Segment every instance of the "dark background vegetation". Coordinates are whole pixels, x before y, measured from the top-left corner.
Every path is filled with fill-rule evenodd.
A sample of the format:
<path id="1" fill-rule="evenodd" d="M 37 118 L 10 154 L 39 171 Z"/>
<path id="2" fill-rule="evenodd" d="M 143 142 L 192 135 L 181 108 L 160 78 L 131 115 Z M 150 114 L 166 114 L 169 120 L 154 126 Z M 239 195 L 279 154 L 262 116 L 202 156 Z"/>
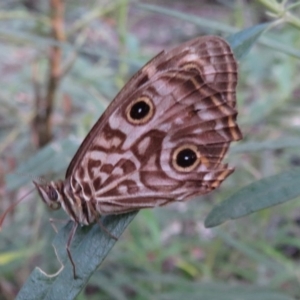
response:
<path id="1" fill-rule="evenodd" d="M 172 0 L 159 1 L 99 0 L 76 1 L 40 0 L 0 0 L 0 213 L 32 188 L 31 180 L 43 175 L 46 180 L 61 178 L 77 147 L 107 105 L 133 73 L 159 51 L 200 35 L 211 34 L 226 36 L 247 27 L 274 20 L 274 26 L 262 36 L 260 41 L 240 63 L 240 79 L 237 92 L 239 116 L 238 120 L 244 134 L 244 140 L 232 146 L 227 159 L 236 169 L 235 173 L 215 192 L 198 200 L 140 212 L 117 243 L 104 262 L 77 299 L 226 299 L 300 299 L 300 216 L 299 199 L 227 223 L 215 229 L 206 229 L 202 223 L 212 207 L 242 187 L 254 181 L 300 165 L 299 140 L 300 117 L 300 17 L 299 1 L 247 0 L 194 1 Z M 65 218 L 63 213 L 49 212 L 34 192 L 28 199 L 13 210 L 5 220 L 0 236 L 0 299 L 13 299 L 34 268 L 38 266 L 48 273 L 55 273 L 60 267 L 51 244 L 55 234 L 48 218 Z"/>

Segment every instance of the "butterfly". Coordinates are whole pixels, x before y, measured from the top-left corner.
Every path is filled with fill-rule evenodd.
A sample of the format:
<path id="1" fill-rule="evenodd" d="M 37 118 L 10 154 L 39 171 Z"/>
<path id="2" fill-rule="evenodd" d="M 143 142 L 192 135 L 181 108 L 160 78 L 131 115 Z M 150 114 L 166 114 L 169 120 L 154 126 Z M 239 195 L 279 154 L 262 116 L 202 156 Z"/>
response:
<path id="1" fill-rule="evenodd" d="M 231 142 L 242 139 L 242 135 L 236 121 L 237 114 L 236 105 L 236 88 L 238 76 L 237 63 L 230 47 L 226 41 L 217 36 L 206 36 L 196 38 L 167 51 L 162 51 L 135 74 L 118 94 L 90 131 L 82 143 L 66 171 L 65 179 L 44 184 L 34 183 L 42 199 L 50 208 L 55 210 L 62 207 L 74 223 L 71 235 L 75 233 L 78 224 L 87 225 L 97 222 L 102 215 L 120 214 L 142 209 L 163 206 L 176 201 L 185 201 L 198 195 L 204 195 L 217 188 L 234 170 L 222 162 Z M 75 267 L 67 246 L 68 253 L 75 272 Z"/>

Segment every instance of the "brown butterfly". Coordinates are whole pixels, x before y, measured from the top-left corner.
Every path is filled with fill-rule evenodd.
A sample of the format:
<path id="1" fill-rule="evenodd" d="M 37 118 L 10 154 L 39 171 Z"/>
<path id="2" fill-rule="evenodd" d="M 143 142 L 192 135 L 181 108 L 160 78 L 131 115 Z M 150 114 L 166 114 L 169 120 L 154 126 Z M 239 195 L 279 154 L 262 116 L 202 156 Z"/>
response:
<path id="1" fill-rule="evenodd" d="M 58 209 L 62 207 L 74 222 L 70 242 L 78 224 L 86 225 L 98 222 L 101 215 L 125 213 L 145 208 L 161 206 L 178 201 L 184 201 L 192 197 L 205 194 L 217 188 L 227 176 L 235 170 L 221 163 L 231 142 L 241 139 L 242 135 L 236 121 L 237 112 L 236 107 L 237 64 L 229 45 L 223 39 L 213 36 L 195 38 L 169 51 L 162 51 L 133 76 L 112 102 L 90 131 L 72 160 L 67 170 L 65 179 L 47 184 L 35 184 L 44 202 L 52 209 Z M 75 272 L 75 266 L 67 245 L 67 250 Z"/>

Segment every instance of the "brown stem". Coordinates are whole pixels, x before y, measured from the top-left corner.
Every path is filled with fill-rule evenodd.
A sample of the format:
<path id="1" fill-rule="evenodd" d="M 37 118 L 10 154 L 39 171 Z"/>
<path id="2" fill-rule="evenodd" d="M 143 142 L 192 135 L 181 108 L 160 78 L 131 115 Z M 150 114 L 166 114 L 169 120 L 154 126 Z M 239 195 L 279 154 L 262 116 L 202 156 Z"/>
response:
<path id="1" fill-rule="evenodd" d="M 55 97 L 57 93 L 58 87 L 61 80 L 61 74 L 62 52 L 61 48 L 58 46 L 53 46 L 50 48 L 49 59 L 49 70 L 47 82 L 46 94 L 44 98 L 37 93 L 36 94 L 36 116 L 34 122 L 34 126 L 37 136 L 38 146 L 41 147 L 48 143 L 52 138 L 51 116 L 52 114 Z M 64 16 L 64 0 L 50 0 L 51 10 L 51 16 L 52 36 L 54 40 L 61 42 L 65 41 Z"/>

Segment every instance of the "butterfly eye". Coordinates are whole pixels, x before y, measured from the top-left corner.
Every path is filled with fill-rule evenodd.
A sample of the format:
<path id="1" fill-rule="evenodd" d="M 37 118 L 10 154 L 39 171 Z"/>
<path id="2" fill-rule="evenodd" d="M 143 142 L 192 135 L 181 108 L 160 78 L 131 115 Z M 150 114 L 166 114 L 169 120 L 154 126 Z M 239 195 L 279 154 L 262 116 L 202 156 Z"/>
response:
<path id="1" fill-rule="evenodd" d="M 51 186 L 49 188 L 48 195 L 49 199 L 53 201 L 56 201 L 58 198 L 58 194 L 56 190 Z"/>
<path id="2" fill-rule="evenodd" d="M 149 121 L 152 117 L 154 113 L 154 106 L 149 97 L 143 96 L 144 97 L 140 97 L 130 104 L 127 108 L 126 114 L 129 122 L 135 124 L 140 125 L 144 124 Z"/>
<path id="3" fill-rule="evenodd" d="M 173 154 L 173 165 L 175 169 L 179 171 L 188 172 L 192 170 L 199 164 L 200 160 L 200 155 L 195 145 L 183 145 L 176 149 Z"/>
<path id="4" fill-rule="evenodd" d="M 58 193 L 56 189 L 54 187 L 50 186 L 49 185 L 48 193 L 47 191 L 48 199 L 51 201 L 46 201 L 47 204 L 51 209 L 56 210 L 60 208 L 61 207 L 61 203 L 57 201 L 58 199 Z"/>

